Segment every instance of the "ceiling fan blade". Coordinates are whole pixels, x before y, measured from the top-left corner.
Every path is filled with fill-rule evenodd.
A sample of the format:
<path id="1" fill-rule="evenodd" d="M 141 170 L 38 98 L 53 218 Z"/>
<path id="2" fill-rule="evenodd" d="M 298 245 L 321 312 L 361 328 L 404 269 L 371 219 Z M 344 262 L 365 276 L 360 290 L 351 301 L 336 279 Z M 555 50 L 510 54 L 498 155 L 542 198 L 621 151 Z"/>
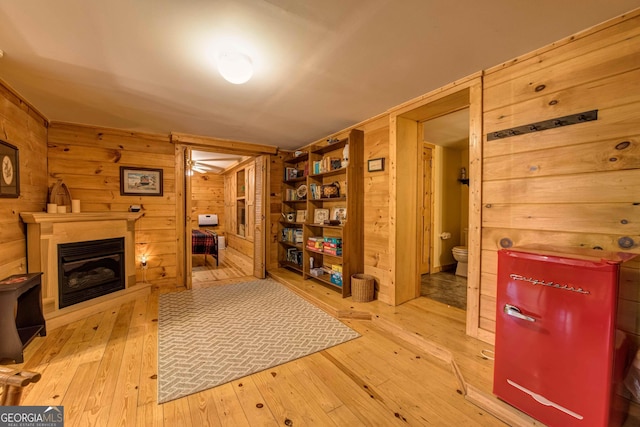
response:
<path id="1" fill-rule="evenodd" d="M 216 158 L 207 158 L 196 160 L 201 162 L 204 161 L 238 161 L 242 159 L 242 157 L 240 156 L 233 156 L 235 157 Z"/>
<path id="2" fill-rule="evenodd" d="M 197 162 L 195 166 L 195 167 L 199 167 L 204 169 L 213 170 L 223 170 L 224 168 L 218 166 L 201 163 Z"/>

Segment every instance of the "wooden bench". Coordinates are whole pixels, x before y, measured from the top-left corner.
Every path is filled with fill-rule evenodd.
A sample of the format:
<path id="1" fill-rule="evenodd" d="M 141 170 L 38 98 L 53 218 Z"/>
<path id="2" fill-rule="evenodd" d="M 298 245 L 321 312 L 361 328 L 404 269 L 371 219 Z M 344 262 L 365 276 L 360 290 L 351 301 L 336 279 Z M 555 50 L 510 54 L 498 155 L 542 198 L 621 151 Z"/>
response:
<path id="1" fill-rule="evenodd" d="M 32 383 L 38 382 L 41 378 L 41 374 L 27 371 L 18 371 L 10 368 L 0 367 L 0 386 L 2 386 L 2 393 L 0 396 L 0 406 L 17 406 L 20 404 L 23 388 Z"/>

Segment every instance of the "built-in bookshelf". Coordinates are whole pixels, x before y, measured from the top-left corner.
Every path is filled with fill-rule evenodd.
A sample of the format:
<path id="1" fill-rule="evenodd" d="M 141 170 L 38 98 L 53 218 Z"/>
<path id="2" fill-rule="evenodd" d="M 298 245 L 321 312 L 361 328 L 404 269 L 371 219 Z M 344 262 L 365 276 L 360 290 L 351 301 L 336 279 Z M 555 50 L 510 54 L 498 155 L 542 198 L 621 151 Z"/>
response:
<path id="1" fill-rule="evenodd" d="M 340 292 L 344 298 L 351 294 L 350 278 L 352 274 L 363 272 L 363 193 L 364 140 L 362 131 L 352 130 L 345 139 L 327 141 L 307 147 L 305 151 L 299 151 L 284 160 L 282 215 L 280 222 L 279 265 L 298 271 L 306 279 L 315 280 Z"/>

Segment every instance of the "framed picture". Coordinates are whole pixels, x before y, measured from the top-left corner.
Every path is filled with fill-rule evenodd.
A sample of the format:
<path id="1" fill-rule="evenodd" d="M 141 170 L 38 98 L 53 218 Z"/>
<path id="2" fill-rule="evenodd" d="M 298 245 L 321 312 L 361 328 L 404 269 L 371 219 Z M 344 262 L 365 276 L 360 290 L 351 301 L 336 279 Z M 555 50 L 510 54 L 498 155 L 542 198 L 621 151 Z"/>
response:
<path id="1" fill-rule="evenodd" d="M 340 225 L 346 222 L 347 216 L 347 208 L 345 207 L 335 207 L 330 210 L 332 211 L 331 212 L 330 219 L 340 221 Z"/>
<path id="2" fill-rule="evenodd" d="M 2 163 L 2 175 L 0 179 L 0 197 L 12 198 L 16 198 L 20 196 L 19 187 L 19 165 L 18 148 L 3 141 L 0 141 L 0 159 Z"/>
<path id="3" fill-rule="evenodd" d="M 159 196 L 163 195 L 163 169 L 140 168 L 120 166 L 120 191 L 121 195 L 130 195 Z"/>
<path id="4" fill-rule="evenodd" d="M 383 171 L 384 169 L 384 158 L 375 158 L 377 159 L 372 159 L 368 160 L 368 171 L 370 172 L 379 171 Z"/>
<path id="5" fill-rule="evenodd" d="M 296 213 L 296 222 L 301 223 L 306 222 L 307 214 L 307 210 L 297 210 Z"/>
<path id="6" fill-rule="evenodd" d="M 317 224 L 323 224 L 326 219 L 328 221 L 330 212 L 329 209 L 315 209 L 314 214 L 314 223 Z"/>

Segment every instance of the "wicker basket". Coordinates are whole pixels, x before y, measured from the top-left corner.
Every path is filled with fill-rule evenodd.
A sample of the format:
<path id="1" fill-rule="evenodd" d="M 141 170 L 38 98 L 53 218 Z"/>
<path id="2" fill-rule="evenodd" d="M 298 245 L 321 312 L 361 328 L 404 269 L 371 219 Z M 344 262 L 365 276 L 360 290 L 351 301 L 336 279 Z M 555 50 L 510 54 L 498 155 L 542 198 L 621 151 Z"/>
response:
<path id="1" fill-rule="evenodd" d="M 352 298 L 354 302 L 368 302 L 373 300 L 374 296 L 375 280 L 373 276 L 364 274 L 353 274 L 351 277 L 351 288 Z"/>

